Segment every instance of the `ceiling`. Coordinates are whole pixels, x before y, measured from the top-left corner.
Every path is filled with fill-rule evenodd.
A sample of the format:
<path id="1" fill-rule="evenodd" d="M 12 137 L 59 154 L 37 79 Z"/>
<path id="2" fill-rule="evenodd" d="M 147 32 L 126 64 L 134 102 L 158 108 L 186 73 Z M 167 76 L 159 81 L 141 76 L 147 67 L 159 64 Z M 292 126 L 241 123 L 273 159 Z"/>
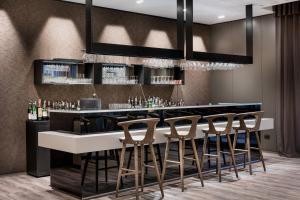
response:
<path id="1" fill-rule="evenodd" d="M 254 16 L 259 16 L 269 14 L 273 13 L 272 12 L 271 6 L 284 3 L 295 1 L 296 0 L 194 0 L 194 22 L 205 24 L 213 24 L 225 22 L 232 21 L 245 18 L 245 5 L 253 4 L 253 8 Z M 177 0 L 93 0 L 93 5 L 103 7 L 110 8 L 127 11 L 145 14 L 170 18 L 176 18 L 176 4 Z M 84 4 L 86 0 L 61 0 L 66 1 L 79 3 Z M 138 1 L 143 2 L 138 5 Z M 223 15 L 223 18 L 219 17 Z"/>

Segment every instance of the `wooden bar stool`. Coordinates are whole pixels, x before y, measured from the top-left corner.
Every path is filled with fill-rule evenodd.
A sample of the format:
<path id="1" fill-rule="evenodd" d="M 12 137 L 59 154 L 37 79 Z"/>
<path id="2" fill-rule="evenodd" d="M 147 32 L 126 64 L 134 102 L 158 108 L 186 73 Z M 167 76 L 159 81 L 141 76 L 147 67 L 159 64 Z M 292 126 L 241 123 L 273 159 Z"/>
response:
<path id="1" fill-rule="evenodd" d="M 240 152 L 235 154 L 236 155 L 243 154 L 247 155 L 250 175 L 252 175 L 251 154 L 251 149 L 259 150 L 260 156 L 264 170 L 265 172 L 266 170 L 265 164 L 262 152 L 261 143 L 258 132 L 260 127 L 262 117 L 264 113 L 263 111 L 257 111 L 259 112 L 254 112 L 244 113 L 236 115 L 238 117 L 239 121 L 239 125 L 235 126 L 232 127 L 235 131 L 233 146 L 234 152 Z M 239 131 L 244 131 L 246 134 L 246 138 L 245 149 L 236 149 L 237 138 L 239 133 Z M 255 132 L 258 148 L 254 147 L 251 147 L 251 140 L 250 140 L 252 132 Z M 247 124 L 245 121 L 246 117 L 247 119 L 249 117 L 255 118 L 255 123 L 253 124 Z M 246 165 L 246 161 L 244 161 L 244 166 Z"/>
<path id="2" fill-rule="evenodd" d="M 144 181 L 145 167 L 154 168 L 162 195 L 164 198 L 164 194 L 160 177 L 160 173 L 158 167 L 153 145 L 154 139 L 154 134 L 156 126 L 160 119 L 154 118 L 148 118 L 150 119 L 145 119 L 129 121 L 125 122 L 119 122 L 118 125 L 122 127 L 124 131 L 125 136 L 120 138 L 120 142 L 122 142 L 122 148 L 120 160 L 120 165 L 117 182 L 116 191 L 116 197 L 118 197 L 119 189 L 122 176 L 130 175 L 134 175 L 135 177 L 136 199 L 139 199 L 139 174 L 141 174 L 141 191 L 143 192 L 144 185 Z M 132 169 L 123 168 L 124 164 L 126 148 L 126 145 L 134 145 L 134 162 L 135 167 L 132 171 Z M 147 124 L 147 129 L 145 135 L 131 136 L 129 131 L 129 127 L 135 124 Z M 144 148 L 145 144 L 149 146 L 154 166 L 145 165 L 144 158 Z M 138 146 L 140 146 L 140 161 L 138 155 L 139 151 Z M 141 169 L 139 171 L 139 164 Z"/>
<path id="3" fill-rule="evenodd" d="M 235 170 L 236 177 L 238 178 L 238 174 L 235 161 L 233 148 L 232 145 L 230 136 L 232 128 L 233 119 L 235 115 L 236 114 L 230 113 L 226 113 L 228 114 L 223 114 L 207 116 L 202 118 L 207 119 L 209 127 L 202 130 L 205 134 L 202 156 L 201 161 L 201 169 L 203 169 L 204 159 L 205 161 L 205 156 L 206 156 L 210 157 L 207 159 L 216 158 L 216 171 L 219 177 L 219 182 L 221 182 L 221 153 L 224 153 L 229 154 Z M 206 154 L 207 143 L 209 134 L 210 135 L 215 135 L 217 139 L 216 143 L 217 153 L 218 154 Z M 229 152 L 221 152 L 220 148 L 220 144 L 221 138 L 222 135 L 226 135 L 229 148 Z M 222 119 L 227 119 L 227 122 L 226 127 L 216 127 L 214 123 L 214 122 L 220 120 L 224 120 Z"/>
<path id="4" fill-rule="evenodd" d="M 201 116 L 185 116 L 187 117 L 182 117 L 172 118 L 166 119 L 165 122 L 169 124 L 171 129 L 170 133 L 165 134 L 166 138 L 167 136 L 167 141 L 166 145 L 164 162 L 162 176 L 162 183 L 164 180 L 165 175 L 167 166 L 167 163 L 171 163 L 176 165 L 176 166 L 180 165 L 180 173 L 181 185 L 182 193 L 184 190 L 184 182 L 183 178 L 184 174 L 184 159 L 188 159 L 196 162 L 196 164 L 198 171 L 199 176 L 202 186 L 204 186 L 203 181 L 202 173 L 201 171 L 199 159 L 195 142 L 196 133 L 197 129 L 197 124 Z M 178 161 L 168 160 L 169 148 L 171 143 L 173 139 L 179 140 L 179 163 Z M 192 122 L 190 129 L 186 131 L 177 131 L 177 130 L 175 126 L 176 122 L 183 121 L 183 120 L 187 120 Z M 191 140 L 193 152 L 194 154 L 194 158 L 186 157 L 185 156 L 185 140 Z"/>

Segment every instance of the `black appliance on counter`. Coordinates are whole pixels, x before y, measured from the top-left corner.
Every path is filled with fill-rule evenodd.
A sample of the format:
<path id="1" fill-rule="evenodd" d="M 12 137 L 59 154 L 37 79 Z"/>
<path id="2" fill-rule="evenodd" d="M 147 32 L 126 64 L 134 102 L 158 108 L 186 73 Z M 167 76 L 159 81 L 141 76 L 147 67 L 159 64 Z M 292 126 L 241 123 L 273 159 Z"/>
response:
<path id="1" fill-rule="evenodd" d="M 26 150 L 27 170 L 27 174 L 28 174 L 35 177 L 40 177 L 49 176 L 50 174 L 50 150 L 45 148 L 39 147 L 38 146 L 38 132 L 47 131 L 51 130 L 50 129 L 50 122 L 49 120 L 43 121 L 37 121 L 27 120 L 26 123 Z"/>

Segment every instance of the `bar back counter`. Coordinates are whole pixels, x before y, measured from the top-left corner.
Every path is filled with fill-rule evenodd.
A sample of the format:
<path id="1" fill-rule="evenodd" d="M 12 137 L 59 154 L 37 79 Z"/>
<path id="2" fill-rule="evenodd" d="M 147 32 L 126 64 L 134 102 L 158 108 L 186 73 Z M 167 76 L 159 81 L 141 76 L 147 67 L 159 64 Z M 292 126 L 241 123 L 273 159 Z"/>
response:
<path id="1" fill-rule="evenodd" d="M 67 111 L 59 110 L 51 111 L 50 127 L 51 131 L 39 132 L 39 146 L 46 148 L 51 149 L 51 187 L 62 190 L 75 196 L 82 199 L 104 195 L 115 191 L 119 161 L 118 151 L 122 147 L 118 139 L 125 135 L 117 124 L 118 122 L 152 117 L 160 119 L 155 132 L 155 141 L 157 157 L 161 166 L 161 152 L 164 152 L 166 139 L 163 134 L 171 130 L 164 121 L 165 119 L 182 116 L 199 115 L 204 116 L 225 113 L 241 113 L 257 111 L 261 110 L 261 103 L 256 103 L 252 104 L 226 104 L 176 107 L 111 110 Z M 208 126 L 206 120 L 200 119 L 197 128 L 197 144 L 200 155 L 204 135 L 202 129 Z M 179 171 L 178 166 L 167 170 L 165 180 L 179 179 Z M 273 119 L 269 118 L 263 118 L 260 127 L 260 131 L 273 129 L 274 125 Z M 131 177 L 122 177 L 121 189 L 124 190 L 134 187 L 134 179 Z M 145 177 L 145 185 L 153 184 L 156 180 L 155 173 L 149 168 Z M 187 162 L 185 169 L 185 175 L 190 175 L 197 174 L 197 169 L 193 162 Z M 142 125 L 136 125 L 131 127 L 133 135 L 143 135 L 146 128 Z M 185 130 L 189 127 L 188 121 L 184 121 L 177 125 L 178 130 Z M 204 172 L 208 172 L 216 165 L 213 160 L 205 165 Z M 229 159 L 227 155 L 223 155 L 222 168 L 229 167 Z M 209 151 L 215 151 L 215 139 L 212 137 L 209 144 Z M 132 152 L 129 148 L 126 158 L 126 165 L 130 167 L 131 156 Z M 243 134 L 240 134 L 237 144 L 243 147 L 245 142 Z M 252 162 L 259 161 L 259 154 L 253 150 Z M 243 156 L 238 156 L 236 161 L 238 165 L 243 165 L 244 161 Z M 171 151 L 178 151 L 177 141 L 171 144 Z M 223 120 L 216 122 L 217 126 L 224 127 L 226 123 Z M 255 124 L 255 119 L 249 118 L 246 123 Z M 192 151 L 187 142 L 186 150 L 186 154 Z M 145 162 L 152 162 L 147 158 L 148 154 L 146 150 L 145 157 Z M 256 145 L 255 140 L 251 140 L 252 145 Z M 177 158 L 177 153 L 174 153 L 175 158 Z M 235 119 L 234 124 L 239 123 Z M 221 141 L 227 141 L 223 137 Z M 227 149 L 226 144 L 222 148 Z"/>

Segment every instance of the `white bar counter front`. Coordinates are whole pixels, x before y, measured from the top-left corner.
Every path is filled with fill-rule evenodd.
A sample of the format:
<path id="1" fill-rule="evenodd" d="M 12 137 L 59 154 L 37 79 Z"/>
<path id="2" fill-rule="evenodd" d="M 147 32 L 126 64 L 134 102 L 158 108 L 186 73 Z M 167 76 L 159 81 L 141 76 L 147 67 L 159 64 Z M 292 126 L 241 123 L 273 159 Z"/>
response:
<path id="1" fill-rule="evenodd" d="M 65 133 L 57 131 L 47 131 L 45 132 L 39 132 L 38 145 L 45 148 L 66 152 L 74 154 L 79 154 L 106 150 L 117 149 L 121 148 L 121 144 L 119 140 L 120 137 L 124 136 L 123 131 L 109 132 L 106 133 L 104 132 L 86 135 L 77 135 L 69 133 Z M 170 131 L 170 127 L 165 127 L 163 128 L 157 128 L 155 134 L 155 143 L 165 143 L 166 141 L 164 134 Z M 263 118 L 261 123 L 260 130 L 261 131 L 274 129 L 274 118 Z M 197 131 L 197 138 L 203 138 L 204 134 L 201 130 L 208 127 L 208 123 L 202 123 L 198 124 Z M 146 130 L 134 130 L 130 132 L 133 135 L 144 135 Z M 226 122 L 219 122 L 215 123 L 217 127 L 225 127 Z M 188 130 L 190 126 L 179 126 L 177 130 Z M 254 124 L 256 120 L 246 120 L 246 124 Z M 239 124 L 239 121 L 234 121 L 233 124 Z"/>

